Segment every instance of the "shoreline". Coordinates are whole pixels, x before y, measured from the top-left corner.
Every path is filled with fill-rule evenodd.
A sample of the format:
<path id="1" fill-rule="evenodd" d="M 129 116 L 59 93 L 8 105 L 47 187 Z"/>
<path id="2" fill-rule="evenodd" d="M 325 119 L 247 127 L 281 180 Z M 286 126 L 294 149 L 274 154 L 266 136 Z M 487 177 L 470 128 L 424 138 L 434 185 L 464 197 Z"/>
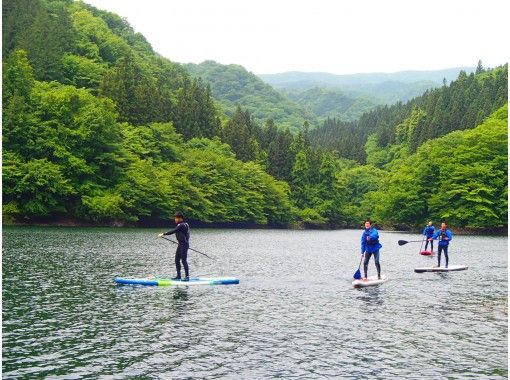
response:
<path id="1" fill-rule="evenodd" d="M 8 221 L 2 220 L 2 227 L 55 227 L 78 228 L 167 228 L 174 222 L 157 220 L 136 222 L 113 221 L 106 223 L 93 222 L 67 218 L 49 220 L 27 221 L 12 220 Z M 298 223 L 286 225 L 267 224 L 263 225 L 259 224 L 244 222 L 220 222 L 208 223 L 199 221 L 189 220 L 190 224 L 195 228 L 214 229 L 266 229 L 287 230 L 291 231 L 296 230 L 319 230 L 330 231 L 352 229 L 361 229 L 361 226 L 341 226 L 313 225 L 302 223 Z M 460 228 L 451 228 L 453 233 L 459 235 L 508 236 L 508 226 L 503 227 L 485 228 L 474 228 L 470 227 Z M 398 232 L 412 234 L 421 234 L 422 230 L 401 225 L 396 228 L 385 225 L 376 225 L 378 230 L 386 232 Z"/>

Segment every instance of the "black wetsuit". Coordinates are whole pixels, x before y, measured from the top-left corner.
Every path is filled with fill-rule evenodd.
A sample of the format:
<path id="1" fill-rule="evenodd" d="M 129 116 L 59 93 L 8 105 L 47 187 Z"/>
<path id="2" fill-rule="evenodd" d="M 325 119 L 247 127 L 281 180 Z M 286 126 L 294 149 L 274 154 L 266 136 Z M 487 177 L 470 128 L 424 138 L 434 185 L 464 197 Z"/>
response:
<path id="1" fill-rule="evenodd" d="M 175 256 L 175 262 L 178 279 L 181 277 L 181 261 L 185 272 L 185 277 L 189 277 L 189 267 L 187 261 L 187 254 L 189 246 L 190 232 L 190 228 L 188 224 L 189 223 L 181 222 L 173 229 L 163 234 L 166 235 L 170 235 L 175 233 L 178 244 Z"/>

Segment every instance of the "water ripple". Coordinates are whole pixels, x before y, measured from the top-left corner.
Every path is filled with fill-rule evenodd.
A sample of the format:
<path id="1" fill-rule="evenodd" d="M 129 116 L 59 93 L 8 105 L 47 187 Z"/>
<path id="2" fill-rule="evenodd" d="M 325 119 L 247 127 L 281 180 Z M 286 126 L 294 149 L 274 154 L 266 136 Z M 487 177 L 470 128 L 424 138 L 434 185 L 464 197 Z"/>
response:
<path id="1" fill-rule="evenodd" d="M 446 274 L 414 274 L 413 267 L 433 263 L 434 259 L 417 255 L 418 246 L 396 246 L 397 239 L 413 240 L 413 235 L 382 232 L 382 267 L 391 280 L 379 288 L 352 289 L 350 282 L 359 262 L 358 231 L 195 230 L 193 242 L 197 248 L 221 259 L 215 263 L 192 253 L 190 258 L 193 274 L 236 275 L 242 279 L 238 286 L 172 288 L 116 287 L 112 281 L 115 276 L 173 275 L 172 253 L 174 248 L 155 238 L 155 230 L 106 229 L 6 228 L 3 232 L 3 378 L 106 379 L 147 378 L 159 379 L 268 378 L 310 379 L 329 378 L 362 379 L 413 378 L 490 379 L 507 378 L 508 303 L 507 298 L 507 238 L 456 236 L 451 249 L 451 262 L 469 265 L 469 271 Z"/>

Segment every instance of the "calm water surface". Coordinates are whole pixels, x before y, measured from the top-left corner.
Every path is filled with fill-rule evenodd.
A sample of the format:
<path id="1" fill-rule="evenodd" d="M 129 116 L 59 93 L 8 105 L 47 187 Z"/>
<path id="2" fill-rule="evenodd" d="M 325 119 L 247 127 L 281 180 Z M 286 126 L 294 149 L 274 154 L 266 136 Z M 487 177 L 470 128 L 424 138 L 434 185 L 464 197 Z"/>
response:
<path id="1" fill-rule="evenodd" d="M 3 378 L 123 379 L 128 378 L 168 379 L 201 378 L 259 379 L 274 378 L 384 378 L 507 378 L 507 317 L 507 237 L 455 236 L 450 249 L 450 263 L 469 265 L 468 271 L 445 274 L 414 274 L 413 267 L 435 263 L 435 259 L 418 255 L 419 244 L 396 245 L 398 239 L 415 240 L 417 235 L 381 232 L 383 271 L 391 280 L 379 287 L 356 290 L 351 287 L 352 276 L 359 263 L 359 231 L 215 230 L 193 230 L 192 246 L 218 258 L 215 262 L 190 252 L 192 275 L 232 275 L 242 279 L 239 285 L 183 288 L 114 286 L 113 277 L 169 276 L 174 274 L 172 244 L 155 238 L 159 230 L 128 229 L 3 228 Z M 368 272 L 376 273 L 372 262 Z"/>

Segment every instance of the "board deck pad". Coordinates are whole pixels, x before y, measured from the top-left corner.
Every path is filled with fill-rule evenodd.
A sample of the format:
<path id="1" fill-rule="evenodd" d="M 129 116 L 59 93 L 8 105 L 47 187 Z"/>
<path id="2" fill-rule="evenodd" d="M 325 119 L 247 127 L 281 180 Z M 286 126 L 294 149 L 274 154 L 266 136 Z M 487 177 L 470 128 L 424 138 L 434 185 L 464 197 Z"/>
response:
<path id="1" fill-rule="evenodd" d="M 387 281 L 388 281 L 388 276 L 384 275 L 382 275 L 380 281 L 377 276 L 368 276 L 367 281 L 363 281 L 363 279 L 356 280 L 352 281 L 352 286 L 353 284 L 354 288 L 359 288 L 373 286 L 379 285 Z"/>
<path id="2" fill-rule="evenodd" d="M 214 278 L 198 277 L 192 278 L 188 281 L 176 280 L 160 278 L 115 278 L 115 283 L 119 285 L 132 285 L 155 286 L 185 286 L 208 285 L 226 285 L 239 284 L 239 279 L 232 277 L 220 277 Z"/>
<path id="3" fill-rule="evenodd" d="M 421 251 L 420 254 L 426 256 L 430 256 L 434 255 L 434 253 L 430 251 Z"/>
<path id="4" fill-rule="evenodd" d="M 469 266 L 459 265 L 449 265 L 448 268 L 444 267 L 445 266 L 437 267 L 422 267 L 416 268 L 413 270 L 417 273 L 434 272 L 445 272 L 458 271 L 467 270 Z"/>

